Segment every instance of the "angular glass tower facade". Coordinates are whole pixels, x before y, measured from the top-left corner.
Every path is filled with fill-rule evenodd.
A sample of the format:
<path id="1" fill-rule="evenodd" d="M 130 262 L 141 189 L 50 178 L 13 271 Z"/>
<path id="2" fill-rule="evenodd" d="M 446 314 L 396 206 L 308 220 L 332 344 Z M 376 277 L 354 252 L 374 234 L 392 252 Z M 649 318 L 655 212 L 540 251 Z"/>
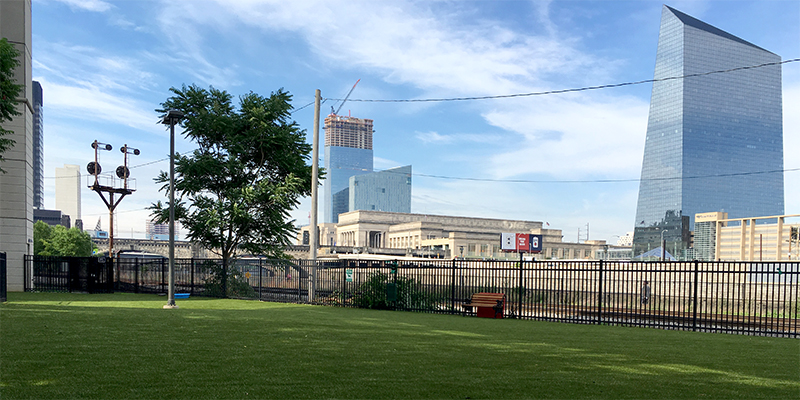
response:
<path id="1" fill-rule="evenodd" d="M 655 82 L 653 86 L 634 231 L 633 252 L 637 255 L 659 246 L 663 235 L 668 251 L 679 258 L 688 245 L 695 213 L 727 212 L 730 218 L 775 215 L 782 215 L 784 211 L 781 71 L 780 64 Z M 780 56 L 664 5 L 662 14 L 654 80 L 780 62 Z"/>
<path id="2" fill-rule="evenodd" d="M 411 198 L 412 166 L 406 166 L 393 168 L 378 172 L 350 177 L 349 192 L 349 211 L 362 210 L 372 210 L 390 212 L 411 213 Z"/>
<path id="3" fill-rule="evenodd" d="M 373 151 L 372 147 L 373 123 L 372 119 L 362 119 L 332 114 L 325 118 L 325 146 L 324 151 L 325 171 L 326 175 L 324 185 L 324 208 L 323 223 L 338 223 L 338 214 L 350 211 L 348 206 L 350 177 L 373 172 Z"/>

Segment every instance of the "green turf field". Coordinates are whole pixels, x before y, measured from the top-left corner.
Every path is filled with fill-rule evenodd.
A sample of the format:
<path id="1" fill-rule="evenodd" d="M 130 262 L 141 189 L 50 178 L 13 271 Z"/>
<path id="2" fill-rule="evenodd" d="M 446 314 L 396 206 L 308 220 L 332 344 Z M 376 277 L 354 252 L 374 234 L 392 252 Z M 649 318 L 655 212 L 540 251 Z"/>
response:
<path id="1" fill-rule="evenodd" d="M 162 310 L 166 297 L 129 294 L 90 294 L 9 293 L 9 302 L 0 306 L 0 399 L 95 398 L 198 399 L 215 398 L 570 398 L 733 398 L 800 399 L 800 340 L 632 328 L 492 319 L 404 312 L 393 312 L 234 300 L 206 299 L 178 300 L 179 310 Z"/>

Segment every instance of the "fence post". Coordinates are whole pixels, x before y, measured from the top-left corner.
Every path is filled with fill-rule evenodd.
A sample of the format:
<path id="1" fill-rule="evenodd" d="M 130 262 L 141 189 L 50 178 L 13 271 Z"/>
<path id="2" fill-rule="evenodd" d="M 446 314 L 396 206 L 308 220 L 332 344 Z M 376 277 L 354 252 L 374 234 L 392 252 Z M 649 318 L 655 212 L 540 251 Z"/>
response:
<path id="1" fill-rule="evenodd" d="M 112 271 L 116 273 L 116 279 L 114 280 L 115 284 L 115 288 L 118 290 L 120 286 L 120 278 L 121 270 L 120 272 L 121 264 L 116 262 L 116 266 L 112 261 L 111 266 Z"/>
<path id="2" fill-rule="evenodd" d="M 258 279 L 259 285 L 259 300 L 263 299 L 262 298 L 262 273 L 263 269 L 262 264 L 263 259 L 259 257 L 259 281 Z"/>
<path id="3" fill-rule="evenodd" d="M 193 256 L 190 260 L 190 285 L 191 283 L 190 290 L 190 295 L 193 295 L 194 293 L 195 281 L 194 283 L 195 264 L 195 260 Z"/>
<path id="4" fill-rule="evenodd" d="M 602 323 L 602 317 L 603 299 L 604 295 L 603 290 L 603 284 L 604 260 L 599 260 L 598 283 L 598 308 L 597 323 L 600 324 Z"/>
<path id="5" fill-rule="evenodd" d="M 161 261 L 161 278 L 160 280 L 161 292 L 164 292 L 165 280 L 165 276 L 164 278 L 165 272 L 165 259 L 162 258 Z"/>
<path id="6" fill-rule="evenodd" d="M 455 287 L 456 265 L 456 261 L 455 257 L 452 261 L 451 286 L 451 302 L 450 311 L 454 313 L 455 307 Z"/>
<path id="7" fill-rule="evenodd" d="M 524 291 L 523 284 L 523 276 L 524 260 L 520 252 L 520 267 L 519 269 L 518 290 L 517 319 L 521 319 L 523 298 Z"/>
<path id="8" fill-rule="evenodd" d="M 698 296 L 698 292 L 699 264 L 699 260 L 694 260 L 694 277 L 693 300 L 693 307 L 692 330 L 696 332 L 697 322 L 697 318 Z"/>
<path id="9" fill-rule="evenodd" d="M 140 268 L 138 258 L 134 258 L 134 275 L 135 279 L 134 290 L 135 293 L 139 293 L 139 274 Z"/>
<path id="10" fill-rule="evenodd" d="M 6 259 L 7 257 L 5 251 L 0 254 L 0 302 L 7 302 L 7 263 Z M 25 265 L 27 260 L 27 255 L 25 255 L 23 259 L 24 259 L 23 268 L 27 269 L 27 265 Z M 23 287 L 23 291 L 27 288 Z M 24 285 L 27 286 L 27 283 Z"/>
<path id="11" fill-rule="evenodd" d="M 106 270 L 107 274 L 106 278 L 107 280 L 106 289 L 108 293 L 113 293 L 115 289 L 114 288 L 114 276 L 115 270 L 113 261 L 109 266 L 107 261 L 106 266 Z M 117 264 L 116 268 L 119 269 L 119 264 Z"/>

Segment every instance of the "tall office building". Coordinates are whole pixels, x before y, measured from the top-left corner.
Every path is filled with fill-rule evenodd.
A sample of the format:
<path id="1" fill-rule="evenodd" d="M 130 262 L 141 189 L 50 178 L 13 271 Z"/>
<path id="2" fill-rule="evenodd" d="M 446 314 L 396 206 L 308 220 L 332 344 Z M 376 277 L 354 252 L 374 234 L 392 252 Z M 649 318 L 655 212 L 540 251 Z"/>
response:
<path id="1" fill-rule="evenodd" d="M 732 218 L 754 215 L 783 215 L 784 208 L 783 167 L 781 73 L 780 64 L 655 82 L 653 86 L 634 231 L 633 252 L 637 255 L 659 246 L 663 236 L 668 251 L 678 257 L 688 245 L 695 215 L 702 212 L 726 212 Z M 780 62 L 780 56 L 664 5 L 662 14 L 654 78 L 676 77 Z"/>
<path id="2" fill-rule="evenodd" d="M 80 167 L 77 165 L 71 165 L 65 164 L 63 168 L 56 168 L 55 173 L 56 186 L 55 189 L 55 198 L 56 209 L 69 216 L 75 225 L 79 226 L 77 221 L 81 220 L 81 198 L 80 175 Z"/>
<path id="3" fill-rule="evenodd" d="M 43 120 L 43 96 L 41 84 L 36 81 L 32 81 L 33 109 L 33 207 L 37 209 L 44 209 L 43 195 L 44 179 L 44 143 Z"/>
<path id="4" fill-rule="evenodd" d="M 349 194 L 349 211 L 366 210 L 407 213 L 411 213 L 411 196 L 412 166 L 408 165 L 389 169 L 382 171 L 350 177 Z"/>
<path id="5" fill-rule="evenodd" d="M 19 0 L 17 1 L 0 1 L 0 37 L 8 39 L 20 53 L 18 60 L 20 64 L 14 71 L 13 83 L 23 85 L 23 91 L 18 96 L 15 109 L 20 114 L 3 123 L 3 129 L 13 132 L 4 138 L 15 140 L 15 144 L 3 154 L 3 160 L 0 166 L 7 173 L 0 173 L 0 253 L 6 253 L 7 261 L 7 275 L 0 278 L 0 284 L 5 282 L 9 291 L 24 291 L 24 278 L 29 275 L 25 271 L 24 255 L 33 254 L 33 200 L 32 151 L 33 147 L 32 130 L 33 119 L 32 100 L 32 57 L 31 0 Z"/>
<path id="6" fill-rule="evenodd" d="M 331 114 L 324 120 L 325 138 L 325 147 L 324 151 L 326 176 L 324 186 L 324 214 L 323 223 L 338 223 L 338 214 L 349 211 L 349 189 L 350 177 L 373 172 L 373 152 L 372 148 L 373 126 L 373 120 Z"/>

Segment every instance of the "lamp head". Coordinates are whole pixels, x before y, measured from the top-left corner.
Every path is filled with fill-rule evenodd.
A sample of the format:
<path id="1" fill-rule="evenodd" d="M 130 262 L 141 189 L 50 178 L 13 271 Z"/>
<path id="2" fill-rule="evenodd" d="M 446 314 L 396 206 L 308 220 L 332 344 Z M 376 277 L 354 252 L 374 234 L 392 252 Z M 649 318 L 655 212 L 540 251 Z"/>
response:
<path id="1" fill-rule="evenodd" d="M 175 123 L 180 120 L 184 118 L 184 114 L 181 110 L 172 109 L 167 111 L 167 114 L 163 117 L 162 124 L 170 125 Z"/>

